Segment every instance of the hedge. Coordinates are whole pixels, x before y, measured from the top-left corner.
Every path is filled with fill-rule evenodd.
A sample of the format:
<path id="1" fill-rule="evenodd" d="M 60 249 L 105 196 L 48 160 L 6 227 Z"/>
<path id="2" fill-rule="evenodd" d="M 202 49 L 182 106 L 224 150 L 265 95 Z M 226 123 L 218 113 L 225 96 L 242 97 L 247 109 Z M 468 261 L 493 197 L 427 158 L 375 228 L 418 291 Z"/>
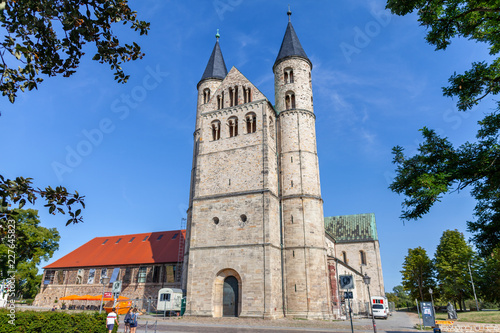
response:
<path id="1" fill-rule="evenodd" d="M 53 311 L 44 312 L 28 311 L 15 311 L 15 317 L 14 324 L 12 324 L 12 315 L 8 310 L 0 309 L 0 332 L 5 333 L 88 333 L 107 333 L 106 322 L 107 313 L 98 314 L 98 312 L 86 313 L 69 313 Z M 117 331 L 116 324 L 113 332 Z"/>

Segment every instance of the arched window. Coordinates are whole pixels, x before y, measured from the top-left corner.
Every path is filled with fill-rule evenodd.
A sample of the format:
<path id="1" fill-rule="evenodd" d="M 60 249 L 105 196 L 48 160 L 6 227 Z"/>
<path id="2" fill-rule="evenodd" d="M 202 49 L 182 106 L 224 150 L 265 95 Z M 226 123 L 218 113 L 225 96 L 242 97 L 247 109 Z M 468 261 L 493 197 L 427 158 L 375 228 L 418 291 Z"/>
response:
<path id="1" fill-rule="evenodd" d="M 217 98 L 217 109 L 221 109 L 223 108 L 222 104 L 223 106 L 223 95 L 221 96 L 222 95 L 218 95 Z"/>
<path id="2" fill-rule="evenodd" d="M 228 121 L 229 133 L 229 137 L 234 137 L 238 135 L 238 121 L 237 117 L 230 117 Z"/>
<path id="3" fill-rule="evenodd" d="M 229 96 L 230 102 L 229 100 L 230 106 L 230 107 L 238 105 L 238 86 L 233 87 L 235 88 L 229 88 Z"/>
<path id="4" fill-rule="evenodd" d="M 294 80 L 293 69 L 289 67 L 284 69 L 284 82 L 285 84 L 290 83 L 294 83 Z"/>
<path id="5" fill-rule="evenodd" d="M 220 121 L 216 120 L 214 122 L 213 120 L 211 124 L 212 134 L 212 140 L 219 140 L 220 138 L 220 132 L 221 128 Z"/>
<path id="6" fill-rule="evenodd" d="M 248 113 L 245 117 L 245 118 L 247 133 L 254 133 L 256 130 L 256 117 L 255 113 L 251 112 L 253 113 Z"/>
<path id="7" fill-rule="evenodd" d="M 203 102 L 204 104 L 209 102 L 210 98 L 210 90 L 211 89 L 207 88 L 205 90 L 204 88 L 203 95 Z"/>
<path id="8" fill-rule="evenodd" d="M 275 131 L 274 128 L 274 120 L 270 115 L 269 120 L 269 131 L 271 138 L 275 139 L 274 138 Z"/>
<path id="9" fill-rule="evenodd" d="M 233 101 L 234 103 L 234 92 L 232 88 L 229 88 L 229 99 L 230 107 L 234 106 Z"/>
<path id="10" fill-rule="evenodd" d="M 345 263 L 347 263 L 347 256 L 345 251 L 343 251 L 342 254 L 342 261 Z"/>
<path id="11" fill-rule="evenodd" d="M 295 101 L 295 96 L 293 92 L 291 91 L 290 91 L 286 93 L 285 100 L 285 106 L 286 110 L 294 109 L 296 108 Z"/>
<path id="12" fill-rule="evenodd" d="M 309 80 L 310 88 L 312 91 L 312 81 L 311 72 L 309 72 Z"/>
<path id="13" fill-rule="evenodd" d="M 361 265 L 365 265 L 367 264 L 366 259 L 366 253 L 364 251 L 360 250 L 359 253 L 360 251 L 360 259 Z"/>
<path id="14" fill-rule="evenodd" d="M 244 103 L 248 103 L 252 101 L 251 94 L 251 89 L 249 88 L 244 88 L 243 86 Z"/>

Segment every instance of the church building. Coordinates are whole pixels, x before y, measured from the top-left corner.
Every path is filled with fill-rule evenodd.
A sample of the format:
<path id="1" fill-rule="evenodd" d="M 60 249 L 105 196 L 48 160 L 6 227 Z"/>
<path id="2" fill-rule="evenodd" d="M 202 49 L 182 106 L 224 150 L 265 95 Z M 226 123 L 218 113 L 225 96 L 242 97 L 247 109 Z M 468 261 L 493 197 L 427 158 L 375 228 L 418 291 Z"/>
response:
<path id="1" fill-rule="evenodd" d="M 220 47 L 218 33 L 213 51 L 199 83 L 189 207 L 188 211 L 184 285 L 187 290 L 187 304 L 186 315 L 207 316 L 234 316 L 268 318 L 291 317 L 326 319 L 332 318 L 331 299 L 323 209 L 316 142 L 311 70 L 313 65 L 303 49 L 291 22 L 289 10 L 289 20 L 282 43 L 273 67 L 275 88 L 275 107 L 235 66 L 228 72 Z"/>
<path id="2" fill-rule="evenodd" d="M 228 72 L 219 43 L 219 34 L 205 70 L 197 86 L 198 93 L 190 190 L 186 230 L 97 238 L 45 268 L 44 280 L 35 304 L 48 305 L 69 293 L 98 293 L 111 283 L 106 279 L 103 285 L 95 282 L 112 271 L 124 284 L 123 294 L 134 299 L 154 298 L 162 287 L 180 287 L 186 291 L 186 315 L 214 317 L 230 316 L 274 319 L 284 317 L 327 320 L 345 318 L 350 306 L 354 314 L 368 314 L 369 288 L 372 296 L 385 296 L 379 243 L 374 213 L 324 217 L 317 148 L 311 72 L 313 65 L 303 48 L 291 23 L 289 10 L 285 35 L 273 66 L 275 95 L 274 104 L 234 66 Z M 338 283 L 345 280 L 350 277 L 351 284 Z M 372 282 L 367 286 L 368 276 Z"/>

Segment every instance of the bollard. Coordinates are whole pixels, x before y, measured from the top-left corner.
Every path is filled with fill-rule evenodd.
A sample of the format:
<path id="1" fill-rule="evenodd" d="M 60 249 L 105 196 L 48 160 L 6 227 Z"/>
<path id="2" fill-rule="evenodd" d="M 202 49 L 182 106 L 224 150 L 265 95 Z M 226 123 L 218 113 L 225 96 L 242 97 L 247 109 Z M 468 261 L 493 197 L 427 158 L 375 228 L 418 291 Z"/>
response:
<path id="1" fill-rule="evenodd" d="M 439 327 L 433 327 L 433 333 L 441 333 L 441 331 Z"/>

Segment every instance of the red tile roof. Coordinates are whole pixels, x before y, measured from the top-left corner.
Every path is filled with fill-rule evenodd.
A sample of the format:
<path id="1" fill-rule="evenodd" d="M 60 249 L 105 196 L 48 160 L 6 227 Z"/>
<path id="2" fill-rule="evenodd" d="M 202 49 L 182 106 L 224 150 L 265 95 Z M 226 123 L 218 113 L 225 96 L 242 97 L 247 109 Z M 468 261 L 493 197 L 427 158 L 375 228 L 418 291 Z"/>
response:
<path id="1" fill-rule="evenodd" d="M 174 231 L 169 231 L 124 235 L 107 237 L 97 237 L 88 242 L 56 261 L 44 267 L 44 269 L 78 267 L 131 265 L 138 264 L 169 263 L 178 262 L 179 241 L 185 239 L 185 230 L 176 230 Z"/>

